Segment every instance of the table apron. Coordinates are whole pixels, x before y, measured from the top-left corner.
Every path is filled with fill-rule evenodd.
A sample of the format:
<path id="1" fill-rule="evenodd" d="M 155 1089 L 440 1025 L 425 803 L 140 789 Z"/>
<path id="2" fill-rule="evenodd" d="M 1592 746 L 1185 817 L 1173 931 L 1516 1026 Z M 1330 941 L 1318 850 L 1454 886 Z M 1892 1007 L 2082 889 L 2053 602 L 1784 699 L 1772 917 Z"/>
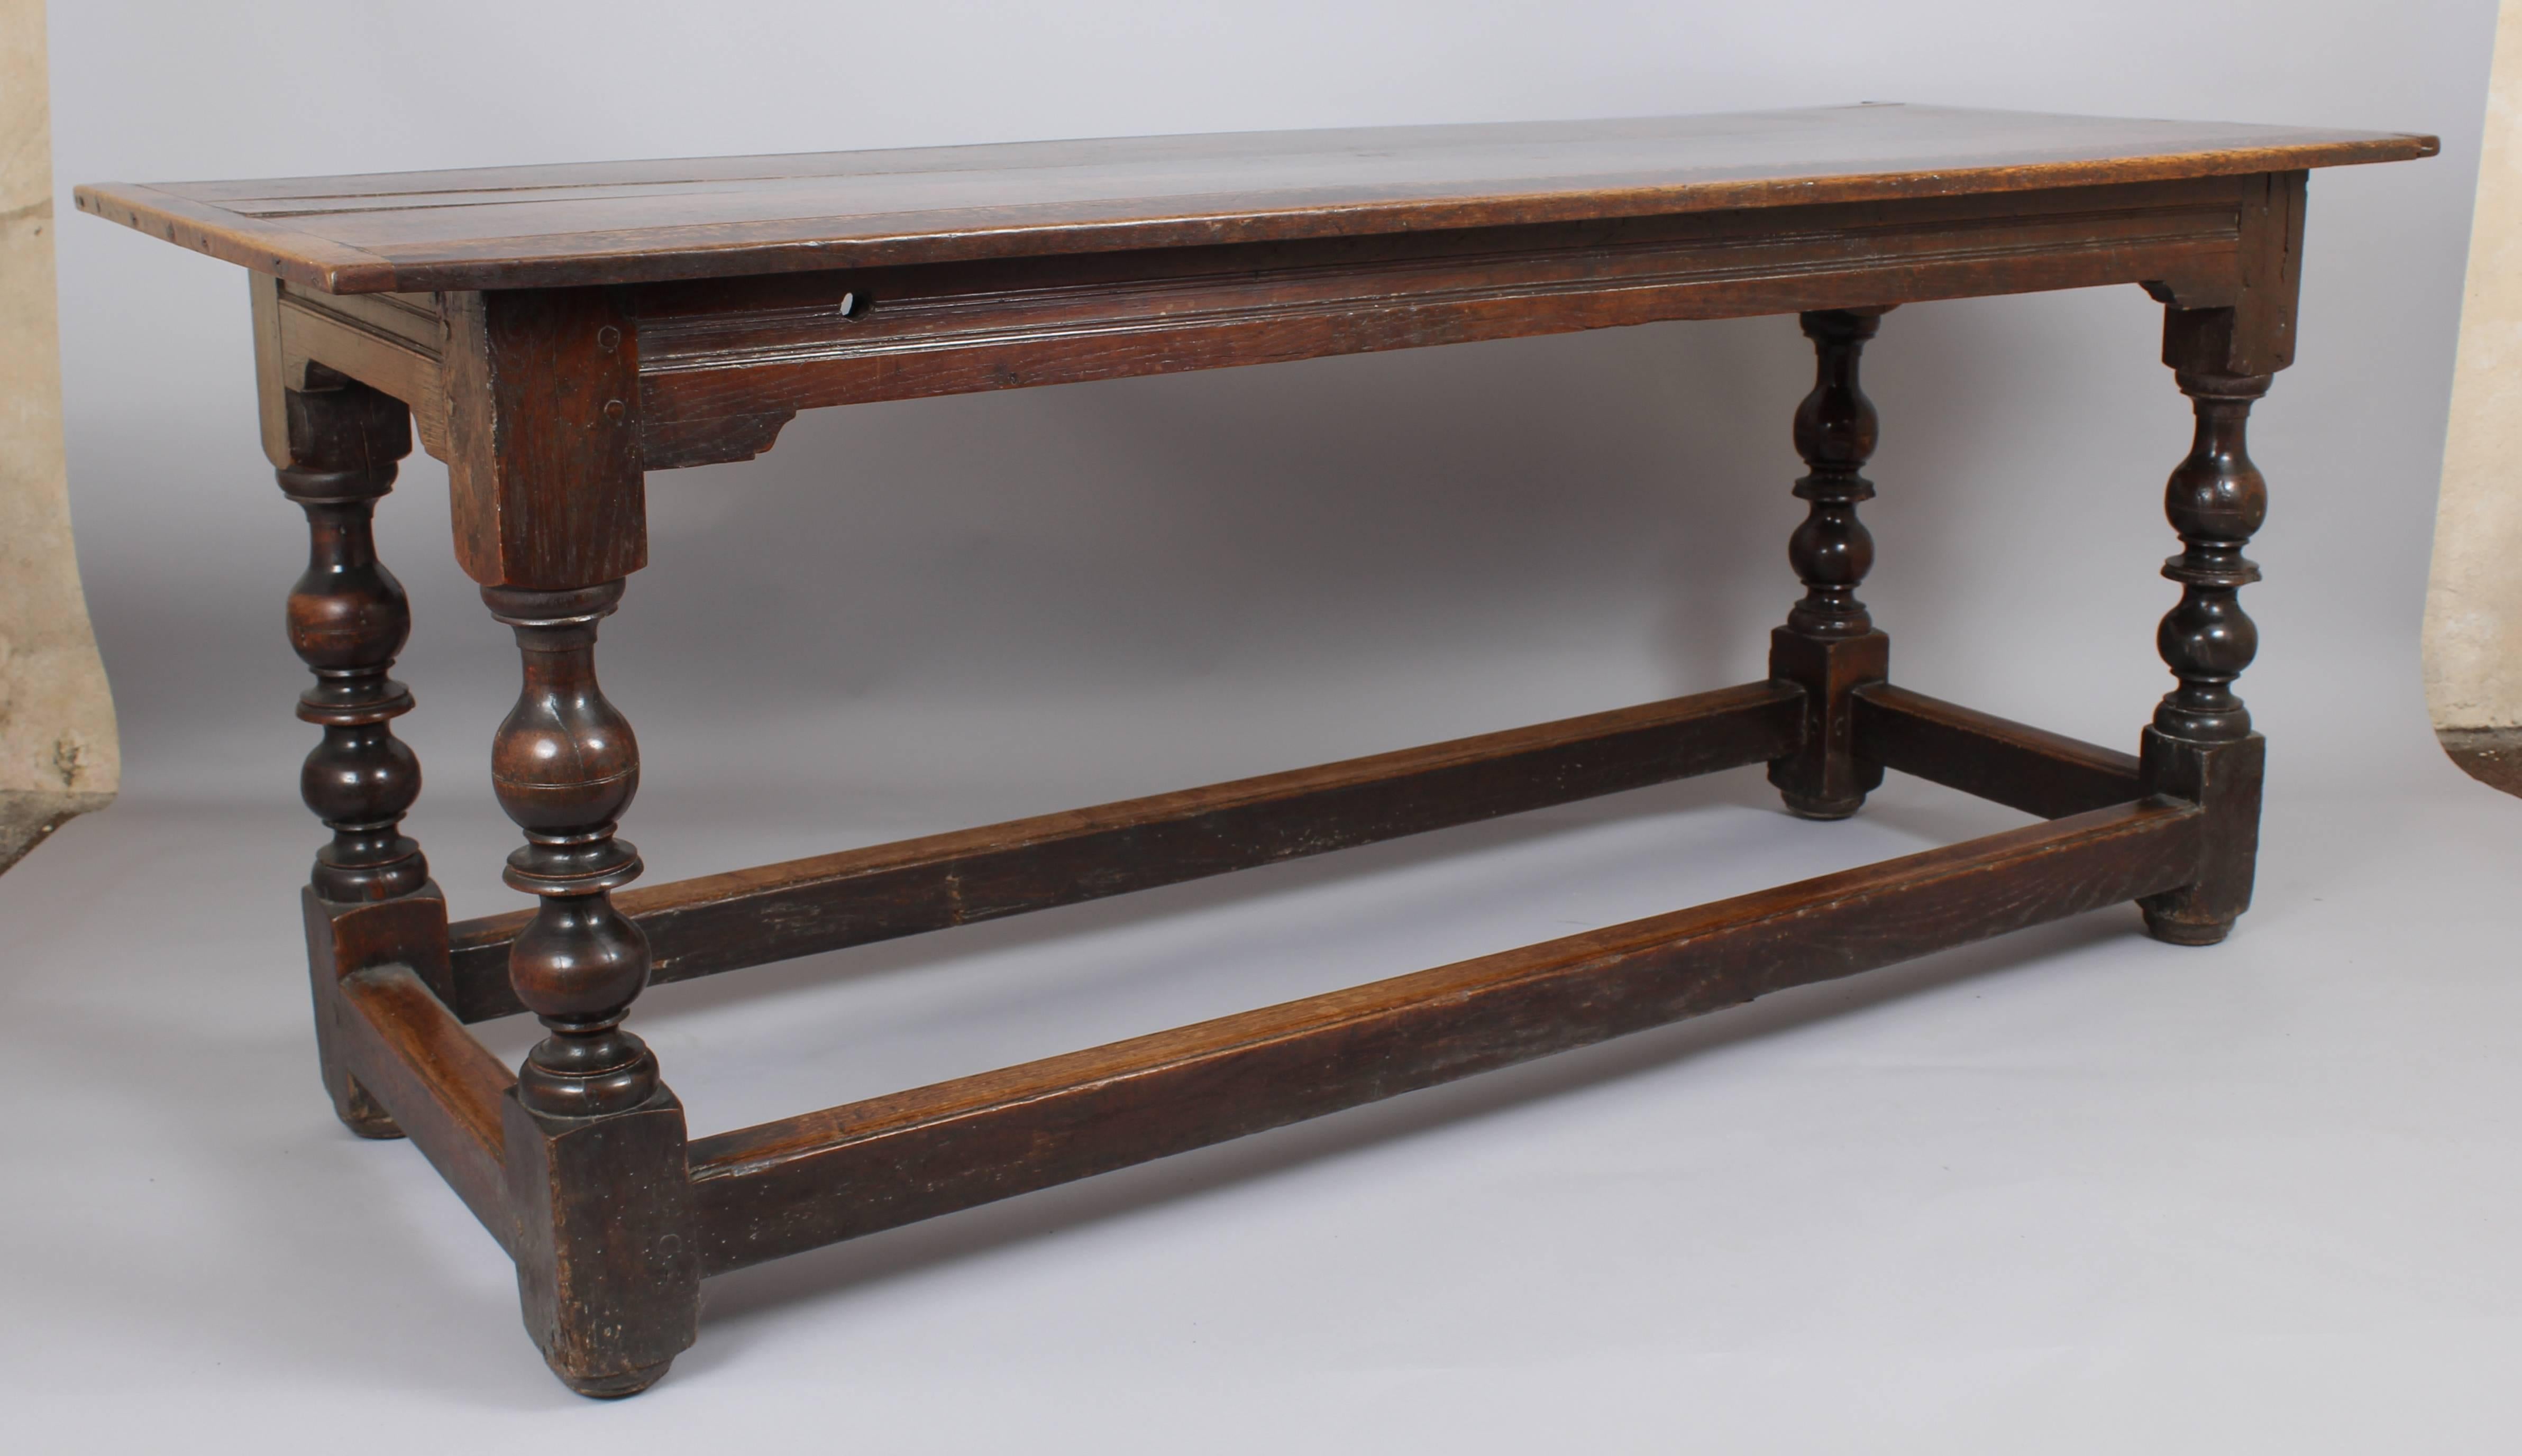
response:
<path id="1" fill-rule="evenodd" d="M 1278 244 L 1227 246 L 655 285 L 630 291 L 639 322 L 642 465 L 651 470 L 746 458 L 768 447 L 798 409 L 1620 326 L 2133 283 L 2165 283 L 2192 306 L 2229 302 L 2241 285 L 2248 177 L 2199 180 Z"/>

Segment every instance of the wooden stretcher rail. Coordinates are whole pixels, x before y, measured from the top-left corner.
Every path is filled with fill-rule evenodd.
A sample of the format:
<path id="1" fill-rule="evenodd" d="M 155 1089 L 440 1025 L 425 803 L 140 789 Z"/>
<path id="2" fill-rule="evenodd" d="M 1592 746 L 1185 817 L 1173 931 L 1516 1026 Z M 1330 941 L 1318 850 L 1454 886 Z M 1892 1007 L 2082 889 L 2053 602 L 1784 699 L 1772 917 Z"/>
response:
<path id="1" fill-rule="evenodd" d="M 2175 887 L 2196 875 L 2203 812 L 2192 804 L 2153 801 L 2121 805 L 1717 903 L 1009 1068 L 698 1140 L 690 1146 L 694 1227 L 706 1274 L 727 1270 L 1215 1143 L 1740 1003 L 1786 986 L 1830 979 Z"/>
<path id="2" fill-rule="evenodd" d="M 1584 799 L 1773 759 L 1798 747 L 1802 730 L 1802 691 L 1792 683 L 1764 682 L 1242 780 L 633 890 L 616 902 L 646 932 L 654 957 L 653 985 L 1184 881 Z M 473 1022 L 521 1010 L 507 982 L 507 947 L 531 916 L 524 911 L 450 926 L 454 1010 Z"/>
<path id="3" fill-rule="evenodd" d="M 389 963 L 355 971 L 340 980 L 347 1060 L 360 1083 L 439 1170 L 503 1247 L 513 1247 L 515 1233 L 507 1199 L 501 1100 L 514 1081 L 513 1073 L 475 1039 L 408 966 Z"/>
<path id="4" fill-rule="evenodd" d="M 2139 762 L 2137 757 L 1977 711 L 1879 681 L 1855 688 L 1852 721 L 1853 749 L 1858 758 L 2052 820 L 2133 799 L 2139 794 Z"/>

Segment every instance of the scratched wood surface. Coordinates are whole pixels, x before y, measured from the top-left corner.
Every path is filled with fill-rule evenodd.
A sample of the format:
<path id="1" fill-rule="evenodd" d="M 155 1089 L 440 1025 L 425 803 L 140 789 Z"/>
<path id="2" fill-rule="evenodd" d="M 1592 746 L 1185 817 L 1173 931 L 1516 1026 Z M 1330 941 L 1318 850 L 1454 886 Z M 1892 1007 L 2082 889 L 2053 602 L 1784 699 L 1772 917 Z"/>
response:
<path id="1" fill-rule="evenodd" d="M 368 293 L 589 285 L 1622 217 L 2279 171 L 2432 155 L 2432 137 L 2281 126 L 2087 117 L 1909 106 L 1869 105 L 1708 116 L 1126 138 L 740 158 L 585 164 L 249 181 L 87 185 L 76 190 L 79 208 L 210 255 L 329 293 Z"/>

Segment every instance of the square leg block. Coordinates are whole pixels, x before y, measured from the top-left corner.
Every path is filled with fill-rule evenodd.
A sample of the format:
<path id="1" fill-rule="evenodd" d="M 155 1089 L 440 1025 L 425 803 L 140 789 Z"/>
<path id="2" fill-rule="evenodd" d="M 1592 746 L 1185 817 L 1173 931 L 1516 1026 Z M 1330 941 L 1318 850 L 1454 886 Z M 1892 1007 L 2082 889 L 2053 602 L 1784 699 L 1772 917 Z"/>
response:
<path id="1" fill-rule="evenodd" d="M 1797 683 L 1805 692 L 1803 743 L 1793 753 L 1770 762 L 1767 775 L 1791 811 L 1802 817 L 1825 820 L 1846 819 L 1857 812 L 1868 793 L 1882 783 L 1884 767 L 1855 755 L 1853 691 L 1860 685 L 1884 681 L 1888 675 L 1889 636 L 1877 630 L 1845 638 L 1815 638 L 1783 627 L 1773 630 L 1770 662 L 1771 679 Z"/>
<path id="2" fill-rule="evenodd" d="M 685 1118 L 672 1091 L 663 1088 L 630 1111 L 585 1119 L 546 1117 L 521 1106 L 512 1090 L 503 1106 L 509 1193 L 518 1230 L 515 1251 L 524 1321 L 550 1367 L 576 1392 L 603 1397 L 632 1394 L 652 1385 L 696 1338 L 700 1262 L 689 1232 Z"/>
<path id="3" fill-rule="evenodd" d="M 2220 943 L 2252 902 L 2265 757 L 2265 740 L 2258 733 L 2222 743 L 2202 743 L 2174 737 L 2150 727 L 2145 729 L 2140 757 L 2142 781 L 2147 791 L 2199 804 L 2206 813 L 2197 879 L 2186 886 L 2139 901 L 2149 931 L 2159 940 L 2186 946 Z"/>

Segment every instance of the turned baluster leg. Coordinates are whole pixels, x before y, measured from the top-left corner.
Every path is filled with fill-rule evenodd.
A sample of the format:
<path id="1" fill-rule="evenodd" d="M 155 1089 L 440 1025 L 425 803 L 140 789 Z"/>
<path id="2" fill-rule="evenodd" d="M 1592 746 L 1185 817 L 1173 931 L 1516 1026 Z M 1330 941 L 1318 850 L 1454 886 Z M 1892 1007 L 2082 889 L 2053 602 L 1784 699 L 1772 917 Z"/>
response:
<path id="1" fill-rule="evenodd" d="M 1875 491 L 1860 471 L 1877 444 L 1877 414 L 1858 385 L 1858 362 L 1863 344 L 1877 333 L 1881 309 L 1811 311 L 1801 315 L 1802 331 L 1815 343 L 1817 381 L 1797 411 L 1793 439 L 1809 471 L 1795 485 L 1795 493 L 1809 503 L 1809 514 L 1790 539 L 1790 560 L 1807 590 L 1772 637 L 1770 677 L 1801 685 L 1806 695 L 1805 738 L 1798 752 L 1769 763 L 1769 777 L 1792 812 L 1810 819 L 1843 819 L 1854 814 L 1883 776 L 1882 767 L 1857 758 L 1852 747 L 1852 689 L 1887 677 L 1888 637 L 1876 629 L 1855 590 L 1873 562 L 1873 542 L 1855 508 Z"/>
<path id="2" fill-rule="evenodd" d="M 2166 563 L 2162 575 L 2182 586 L 2181 599 L 2160 623 L 2157 645 L 2179 684 L 2163 698 L 2142 739 L 2143 779 L 2148 790 L 2197 801 L 2208 810 L 2207 846 L 2198 882 L 2140 902 L 2149 930 L 2158 940 L 2199 946 L 2221 941 L 2251 901 L 2265 745 L 2232 684 L 2257 654 L 2257 629 L 2238 601 L 2238 588 L 2260 579 L 2259 569 L 2241 553 L 2265 517 L 2265 481 L 2247 453 L 2245 438 L 2249 409 L 2270 385 L 2270 376 L 2216 373 L 2179 368 L 2177 386 L 2192 399 L 2197 426 L 2190 453 L 2169 478 L 2166 511 L 2185 549 Z"/>
<path id="3" fill-rule="evenodd" d="M 387 675 L 408 635 L 409 610 L 401 586 L 377 560 L 372 534 L 373 503 L 390 492 L 410 443 L 409 416 L 402 402 L 347 381 L 332 389 L 285 393 L 285 457 L 276 473 L 283 492 L 305 512 L 310 538 L 309 564 L 287 598 L 290 642 L 317 679 L 300 700 L 298 717 L 322 728 L 323 739 L 304 760 L 301 794 L 334 835 L 317 853 L 305 898 L 321 1070 L 340 1118 L 363 1137 L 397 1137 L 400 1130 L 340 1062 L 333 985 L 338 976 L 378 953 L 395 960 L 401 940 L 416 939 L 425 977 L 433 917 L 443 945 L 444 911 L 421 851 L 399 826 L 422 787 L 418 759 L 392 731 L 392 721 L 413 707 L 409 691 Z"/>
<path id="4" fill-rule="evenodd" d="M 598 689 L 592 656 L 599 627 L 646 557 L 637 323 L 614 289 L 575 288 L 440 294 L 446 330 L 447 460 L 456 554 L 494 617 L 512 628 L 523 664 L 523 690 L 492 743 L 493 791 L 528 842 L 508 860 L 507 882 L 539 898 L 536 916 L 510 948 L 512 991 L 547 1031 L 527 1057 L 503 1108 L 504 1165 L 524 1323 L 555 1374 L 582 1395 L 628 1396 L 654 1383 L 696 1335 L 699 1284 L 683 1113 L 648 1049 L 620 1023 L 648 978 L 651 958 L 643 933 L 613 905 L 612 891 L 639 874 L 638 854 L 614 831 L 638 783 L 638 749 L 627 722 Z"/>
<path id="5" fill-rule="evenodd" d="M 697 1265 L 684 1241 L 685 1130 L 680 1104 L 662 1083 L 655 1056 L 621 1021 L 647 979 L 651 959 L 644 934 L 615 908 L 610 893 L 641 872 L 639 855 L 614 829 L 638 785 L 638 749 L 628 723 L 598 688 L 592 660 L 598 623 L 619 603 L 623 582 L 571 590 L 484 587 L 491 614 L 514 630 L 523 662 L 523 692 L 493 742 L 493 780 L 496 797 L 529 841 L 508 860 L 507 883 L 541 898 L 535 917 L 511 949 L 510 973 L 516 994 L 549 1033 L 526 1057 L 508 1113 L 509 1174 L 520 1222 L 519 1273 L 527 1323 L 556 1373 L 583 1395 L 619 1396 L 644 1389 L 692 1339 L 697 1306 Z"/>
<path id="6" fill-rule="evenodd" d="M 2182 588 L 2179 601 L 2159 625 L 2157 646 L 2178 683 L 2161 702 L 2141 738 L 2141 784 L 2148 793 L 2192 801 L 2205 811 L 2198 874 L 2191 884 L 2139 901 L 2147 927 L 2156 938 L 2175 944 L 2206 945 L 2221 941 L 2252 900 L 2265 748 L 2232 684 L 2257 654 L 2257 629 L 2238 603 L 2238 588 L 2259 579 L 2259 569 L 2241 553 L 2265 517 L 2265 484 L 2246 449 L 2249 411 L 2294 355 L 2307 173 L 2299 171 L 2247 178 L 2240 185 L 2238 270 L 2231 278 L 2152 281 L 2144 286 L 2166 307 L 2162 358 L 2194 407 L 2195 429 L 2189 453 L 2169 478 L 2166 513 L 2184 547 L 2162 571 Z"/>

